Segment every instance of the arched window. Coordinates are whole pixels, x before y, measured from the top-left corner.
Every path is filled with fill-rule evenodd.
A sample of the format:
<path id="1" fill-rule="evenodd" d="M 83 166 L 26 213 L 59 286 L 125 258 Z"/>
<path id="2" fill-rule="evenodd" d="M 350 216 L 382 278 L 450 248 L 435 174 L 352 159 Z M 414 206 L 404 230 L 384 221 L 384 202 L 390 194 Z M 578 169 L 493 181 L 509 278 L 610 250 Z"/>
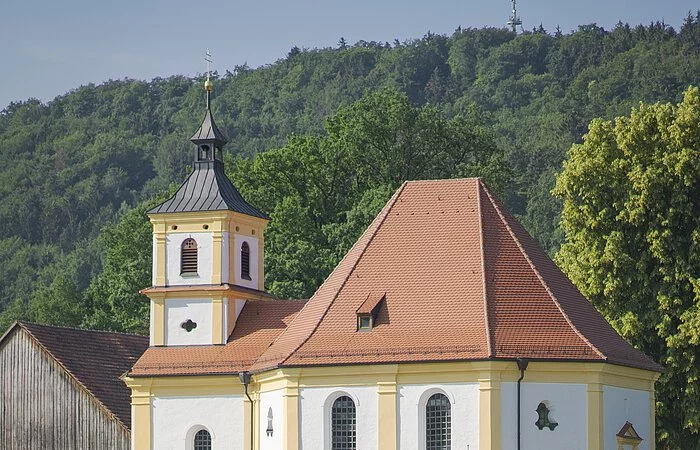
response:
<path id="1" fill-rule="evenodd" d="M 426 450 L 451 450 L 451 407 L 449 399 L 443 393 L 436 393 L 429 398 L 426 405 Z"/>
<path id="2" fill-rule="evenodd" d="M 356 410 L 354 401 L 348 396 L 341 396 L 334 401 L 331 410 L 331 450 L 356 450 Z"/>
<path id="3" fill-rule="evenodd" d="M 251 280 L 250 273 L 250 248 L 247 242 L 243 242 L 241 249 L 241 278 L 247 280 Z"/>
<path id="4" fill-rule="evenodd" d="M 181 246 L 181 274 L 197 274 L 197 244 L 195 240 L 190 238 L 184 240 Z"/>
<path id="5" fill-rule="evenodd" d="M 212 450 L 212 441 L 210 433 L 207 430 L 203 429 L 197 432 L 194 437 L 194 450 Z"/>

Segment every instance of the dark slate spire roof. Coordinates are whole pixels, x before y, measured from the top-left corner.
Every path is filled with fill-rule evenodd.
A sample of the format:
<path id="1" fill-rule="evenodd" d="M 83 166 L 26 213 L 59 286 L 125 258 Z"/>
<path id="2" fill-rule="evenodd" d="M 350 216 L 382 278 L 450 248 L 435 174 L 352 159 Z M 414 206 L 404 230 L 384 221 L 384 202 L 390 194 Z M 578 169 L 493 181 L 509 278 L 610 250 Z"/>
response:
<path id="1" fill-rule="evenodd" d="M 211 161 L 194 162 L 194 169 L 172 198 L 150 210 L 148 214 L 229 210 L 252 216 L 269 220 L 269 217 L 251 205 L 243 198 L 224 173 L 223 162 L 216 160 Z"/>
<path id="2" fill-rule="evenodd" d="M 194 135 L 189 139 L 194 143 L 198 145 L 202 143 L 212 142 L 222 146 L 227 142 L 227 138 L 219 129 L 216 125 L 212 116 L 210 109 L 207 106 L 206 114 L 200 127 Z"/>
<path id="3" fill-rule="evenodd" d="M 163 203 L 147 212 L 149 214 L 229 210 L 243 214 L 269 220 L 269 217 L 248 203 L 241 195 L 224 173 L 224 166 L 221 160 L 221 148 L 227 141 L 225 136 L 216 125 L 210 109 L 210 92 L 214 87 L 208 79 L 205 85 L 206 93 L 206 113 L 201 125 L 197 132 L 192 136 L 191 141 L 197 145 L 196 157 L 193 170 L 174 196 Z"/>

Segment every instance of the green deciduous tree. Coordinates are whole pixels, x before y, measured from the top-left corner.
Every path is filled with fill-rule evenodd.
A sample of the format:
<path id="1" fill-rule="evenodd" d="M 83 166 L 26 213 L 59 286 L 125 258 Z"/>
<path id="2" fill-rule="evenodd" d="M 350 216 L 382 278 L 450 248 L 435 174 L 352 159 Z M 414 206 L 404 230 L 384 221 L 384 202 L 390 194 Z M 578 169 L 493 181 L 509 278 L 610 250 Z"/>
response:
<path id="1" fill-rule="evenodd" d="M 267 211 L 272 219 L 266 234 L 266 280 L 268 289 L 280 297 L 309 297 L 342 257 L 400 184 L 406 180 L 482 176 L 496 189 L 502 191 L 510 176 L 503 154 L 495 145 L 489 129 L 482 124 L 475 109 L 447 120 L 432 106 L 416 107 L 411 105 L 405 95 L 389 89 L 369 94 L 353 104 L 342 108 L 326 121 L 326 136 L 292 136 L 285 146 L 256 156 L 253 160 L 239 158 L 231 167 L 230 174 L 234 182 L 251 202 Z"/>
<path id="2" fill-rule="evenodd" d="M 99 239 L 103 253 L 103 270 L 91 283 L 85 294 L 90 310 L 83 322 L 84 327 L 148 334 L 149 307 L 147 298 L 139 294 L 139 290 L 151 286 L 152 254 L 152 228 L 145 212 L 166 198 L 158 197 L 123 213 L 116 225 L 109 225 L 103 229 Z"/>
<path id="3" fill-rule="evenodd" d="M 666 448 L 681 449 L 699 448 L 700 426 L 700 227 L 700 89 L 688 88 L 680 104 L 659 103 L 639 106 L 629 116 L 610 121 L 594 120 L 582 144 L 572 146 L 554 192 L 563 199 L 562 223 L 567 239 L 557 255 L 558 264 L 625 338 L 667 367 L 657 384 L 657 435 Z"/>

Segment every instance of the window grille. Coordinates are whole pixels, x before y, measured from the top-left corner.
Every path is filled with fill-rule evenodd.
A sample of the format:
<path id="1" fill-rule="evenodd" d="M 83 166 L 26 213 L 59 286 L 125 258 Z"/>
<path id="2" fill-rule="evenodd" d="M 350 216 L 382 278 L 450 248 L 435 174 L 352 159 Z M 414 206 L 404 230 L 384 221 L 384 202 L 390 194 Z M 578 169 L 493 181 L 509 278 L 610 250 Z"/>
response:
<path id="1" fill-rule="evenodd" d="M 194 437 L 194 450 L 212 450 L 212 441 L 210 433 L 204 429 L 197 432 Z"/>
<path id="2" fill-rule="evenodd" d="M 347 396 L 341 396 L 332 404 L 331 419 L 331 435 L 332 439 L 331 450 L 356 450 L 356 409 L 353 400 Z"/>
<path id="3" fill-rule="evenodd" d="M 448 398 L 444 394 L 438 393 L 431 396 L 428 400 L 426 407 L 426 450 L 451 450 L 451 406 Z"/>
<path id="4" fill-rule="evenodd" d="M 197 254 L 198 253 L 196 240 L 189 238 L 182 242 L 181 249 L 181 274 L 197 274 L 197 265 L 198 261 Z"/>
<path id="5" fill-rule="evenodd" d="M 250 250 L 249 246 L 247 242 L 243 242 L 241 249 L 241 279 L 251 280 L 250 273 Z"/>

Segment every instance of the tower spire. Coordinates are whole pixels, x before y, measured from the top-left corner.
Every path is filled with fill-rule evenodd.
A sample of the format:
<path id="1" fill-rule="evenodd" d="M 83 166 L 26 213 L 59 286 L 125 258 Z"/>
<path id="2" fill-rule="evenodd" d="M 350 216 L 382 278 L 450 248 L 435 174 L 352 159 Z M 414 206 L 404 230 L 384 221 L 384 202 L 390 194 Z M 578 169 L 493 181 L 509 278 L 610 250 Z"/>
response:
<path id="1" fill-rule="evenodd" d="M 219 130 L 214 121 L 211 111 L 211 94 L 214 87 L 211 78 L 211 55 L 208 48 L 205 55 L 205 60 L 207 64 L 207 71 L 206 80 L 204 83 L 204 88 L 206 92 L 206 107 L 205 116 L 199 129 L 192 137 L 191 141 L 197 145 L 197 152 L 196 161 L 206 161 L 215 160 L 222 161 L 222 147 L 227 140 L 224 134 Z"/>

